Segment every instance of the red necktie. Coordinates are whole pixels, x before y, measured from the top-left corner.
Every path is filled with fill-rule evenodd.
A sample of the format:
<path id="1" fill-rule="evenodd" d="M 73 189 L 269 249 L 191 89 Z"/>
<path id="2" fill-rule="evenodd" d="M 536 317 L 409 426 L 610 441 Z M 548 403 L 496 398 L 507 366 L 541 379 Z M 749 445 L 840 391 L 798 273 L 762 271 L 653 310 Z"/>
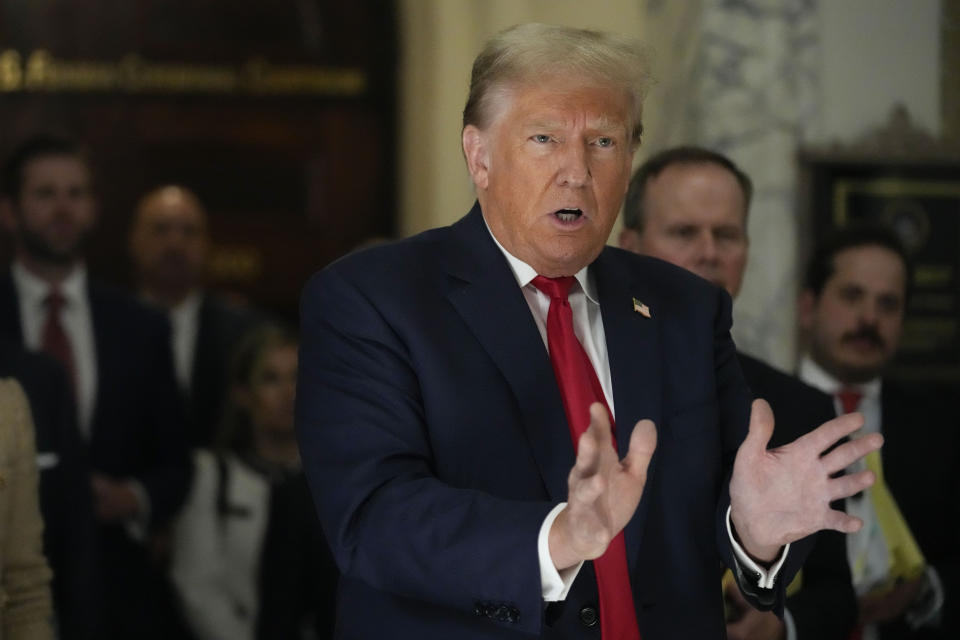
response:
<path id="1" fill-rule="evenodd" d="M 75 383 L 75 370 L 73 353 L 69 338 L 66 333 L 60 320 L 60 312 L 66 303 L 66 298 L 54 287 L 43 301 L 48 311 L 41 338 L 43 351 L 57 359 L 63 366 L 71 383 L 71 389 Z"/>
<path id="2" fill-rule="evenodd" d="M 844 415 L 856 411 L 863 396 L 862 392 L 856 389 L 845 387 L 838 391 L 836 395 L 840 401 Z"/>
<path id="3" fill-rule="evenodd" d="M 538 276 L 531 282 L 541 291 L 551 298 L 547 321 L 548 348 L 555 375 L 559 386 L 572 439 L 576 448 L 580 436 L 590 424 L 589 407 L 594 402 L 601 402 L 607 410 L 613 428 L 613 420 L 597 375 L 584 349 L 574 333 L 572 312 L 568 299 L 568 293 L 575 279 L 571 277 L 551 278 Z M 598 584 L 601 628 L 602 637 L 612 640 L 640 640 L 633 598 L 628 574 L 623 531 L 614 537 L 603 555 L 593 561 Z"/>

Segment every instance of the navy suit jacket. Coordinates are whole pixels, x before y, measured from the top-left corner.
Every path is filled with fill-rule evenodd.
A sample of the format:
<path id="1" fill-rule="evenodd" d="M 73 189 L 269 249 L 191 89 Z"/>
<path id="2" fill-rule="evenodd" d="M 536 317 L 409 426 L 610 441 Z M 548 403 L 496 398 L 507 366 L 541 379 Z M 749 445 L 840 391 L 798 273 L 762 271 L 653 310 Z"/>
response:
<path id="1" fill-rule="evenodd" d="M 88 480 L 86 455 L 76 425 L 76 414 L 67 377 L 59 363 L 47 354 L 29 352 L 9 339 L 0 338 L 0 377 L 12 376 L 21 384 L 29 400 L 35 431 L 36 449 L 39 460 L 39 501 L 44 523 L 44 552 L 53 571 L 52 592 L 60 639 L 67 640 L 95 638 L 97 603 L 99 595 L 99 561 L 91 492 Z"/>
<path id="2" fill-rule="evenodd" d="M 960 412 L 956 406 L 957 389 L 945 385 L 906 383 L 884 378 L 881 394 L 882 430 L 885 440 L 882 457 L 885 480 L 927 562 L 937 570 L 945 592 L 945 602 L 939 627 L 910 631 L 901 617 L 880 628 L 881 640 L 944 640 L 960 637 L 960 489 Z"/>
<path id="3" fill-rule="evenodd" d="M 543 605 L 537 551 L 538 532 L 547 513 L 567 496 L 567 477 L 576 457 L 549 357 L 519 286 L 476 207 L 455 225 L 343 258 L 314 277 L 304 291 L 297 424 L 303 459 L 323 527 L 343 576 L 339 586 L 337 638 L 599 638 L 599 626 L 584 626 L 581 611 L 598 603 L 591 563 L 584 565 L 564 603 Z M 607 247 L 590 267 L 597 286 L 612 377 L 618 448 L 625 454 L 632 425 L 646 417 L 658 424 L 658 443 L 641 503 L 625 530 L 628 563 L 640 629 L 645 640 L 724 637 L 721 567 L 733 561 L 724 521 L 728 481 L 735 453 L 746 432 L 750 399 L 729 334 L 731 301 L 719 288 L 664 262 Z M 783 579 L 769 595 L 773 606 L 783 605 Z M 651 319 L 634 311 L 634 298 L 649 306 Z M 787 581 L 803 553 L 788 555 Z"/>

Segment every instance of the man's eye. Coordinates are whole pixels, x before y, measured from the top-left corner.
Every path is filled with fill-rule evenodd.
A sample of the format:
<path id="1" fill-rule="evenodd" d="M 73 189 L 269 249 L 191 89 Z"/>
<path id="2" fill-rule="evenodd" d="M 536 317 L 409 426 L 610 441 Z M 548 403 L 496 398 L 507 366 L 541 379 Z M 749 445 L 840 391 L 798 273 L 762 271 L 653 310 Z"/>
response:
<path id="1" fill-rule="evenodd" d="M 609 137 L 599 137 L 596 141 L 597 146 L 604 147 L 609 147 L 613 146 L 614 142 L 613 138 Z"/>
<path id="2" fill-rule="evenodd" d="M 550 136 L 545 134 L 536 134 L 531 137 L 536 143 L 544 144 L 550 141 Z"/>

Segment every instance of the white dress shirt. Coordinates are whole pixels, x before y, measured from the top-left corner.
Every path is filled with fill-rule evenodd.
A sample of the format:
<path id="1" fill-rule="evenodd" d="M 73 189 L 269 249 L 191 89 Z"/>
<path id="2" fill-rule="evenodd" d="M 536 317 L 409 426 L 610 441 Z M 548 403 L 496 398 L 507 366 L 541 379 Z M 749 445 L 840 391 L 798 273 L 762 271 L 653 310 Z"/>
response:
<path id="1" fill-rule="evenodd" d="M 179 304 L 169 310 L 168 314 L 171 325 L 171 345 L 174 358 L 175 371 L 178 383 L 182 390 L 187 391 L 191 388 L 194 362 L 199 325 L 199 315 L 202 298 L 201 292 L 198 290 L 191 293 Z"/>
<path id="2" fill-rule="evenodd" d="M 79 263 L 60 285 L 59 290 L 64 299 L 59 319 L 69 341 L 73 356 L 78 425 L 82 435 L 89 440 L 98 382 L 95 342 L 91 310 L 87 293 L 87 274 L 85 265 Z M 25 346 L 30 350 L 41 351 L 43 330 L 47 317 L 46 299 L 51 289 L 50 284 L 33 274 L 20 261 L 14 261 L 11 268 L 12 280 L 17 291 L 22 332 Z"/>
<path id="3" fill-rule="evenodd" d="M 597 374 L 608 406 L 615 420 L 612 381 L 600 306 L 596 293 L 595 281 L 586 266 L 574 275 L 577 283 L 571 289 L 568 298 L 573 318 L 574 332 L 584 349 Z M 583 563 L 558 573 L 549 552 L 549 532 L 554 520 L 565 506 L 565 502 L 557 505 L 547 516 L 541 526 L 538 539 L 538 551 L 543 599 L 548 602 L 565 599 Z M 506 258 L 529 307 L 544 344 L 548 348 L 546 322 L 551 298 L 531 283 L 538 274 L 533 268 L 508 252 L 491 232 L 491 237 Z M 735 553 L 740 562 L 760 575 L 759 584 L 760 588 L 771 588 L 786 557 L 790 545 L 786 546 L 773 566 L 769 569 L 762 568 L 751 559 L 732 536 L 729 508 L 727 514 L 727 529 Z"/>

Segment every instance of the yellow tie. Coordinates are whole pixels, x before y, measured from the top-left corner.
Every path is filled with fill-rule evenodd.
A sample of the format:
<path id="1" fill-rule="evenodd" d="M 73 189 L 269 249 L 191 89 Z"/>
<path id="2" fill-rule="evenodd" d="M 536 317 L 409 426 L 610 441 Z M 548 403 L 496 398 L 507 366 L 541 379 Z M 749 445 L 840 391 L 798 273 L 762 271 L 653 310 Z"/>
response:
<path id="1" fill-rule="evenodd" d="M 920 575 L 924 570 L 926 564 L 923 555 L 884 480 L 880 454 L 877 450 L 867 454 L 865 459 L 867 468 L 875 473 L 876 483 L 868 490 L 877 518 L 878 524 L 885 540 L 889 556 L 889 571 L 886 581 L 875 591 L 883 593 L 890 590 L 900 581 L 910 580 Z M 857 559 L 858 563 L 865 559 Z"/>

